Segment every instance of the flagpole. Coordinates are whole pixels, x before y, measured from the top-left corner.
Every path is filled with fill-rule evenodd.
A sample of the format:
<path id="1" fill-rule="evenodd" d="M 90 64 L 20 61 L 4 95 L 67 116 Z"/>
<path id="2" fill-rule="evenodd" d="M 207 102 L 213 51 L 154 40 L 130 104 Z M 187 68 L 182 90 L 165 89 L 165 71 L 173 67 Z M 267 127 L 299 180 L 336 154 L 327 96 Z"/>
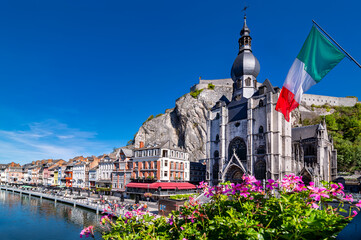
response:
<path id="1" fill-rule="evenodd" d="M 327 35 L 328 38 L 329 36 L 330 40 L 331 40 L 347 55 L 353 62 L 361 68 L 361 65 L 348 53 L 330 36 L 325 30 L 323 30 L 321 26 L 317 24 L 313 19 L 312 21 L 323 33 Z"/>

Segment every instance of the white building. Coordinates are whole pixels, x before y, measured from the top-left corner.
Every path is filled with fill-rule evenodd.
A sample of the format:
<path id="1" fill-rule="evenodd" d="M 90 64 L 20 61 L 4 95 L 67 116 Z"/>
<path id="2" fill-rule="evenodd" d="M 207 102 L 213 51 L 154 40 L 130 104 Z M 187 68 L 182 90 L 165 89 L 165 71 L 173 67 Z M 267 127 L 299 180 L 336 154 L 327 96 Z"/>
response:
<path id="1" fill-rule="evenodd" d="M 82 188 L 88 187 L 88 181 L 89 177 L 87 173 L 88 163 L 86 162 L 78 162 L 80 163 L 76 163 L 73 167 L 73 187 Z"/>
<path id="2" fill-rule="evenodd" d="M 102 187 L 111 188 L 112 184 L 112 173 L 114 169 L 114 163 L 115 159 L 111 159 L 108 155 L 104 155 L 101 159 L 98 166 L 97 173 L 97 183 L 98 187 Z"/>

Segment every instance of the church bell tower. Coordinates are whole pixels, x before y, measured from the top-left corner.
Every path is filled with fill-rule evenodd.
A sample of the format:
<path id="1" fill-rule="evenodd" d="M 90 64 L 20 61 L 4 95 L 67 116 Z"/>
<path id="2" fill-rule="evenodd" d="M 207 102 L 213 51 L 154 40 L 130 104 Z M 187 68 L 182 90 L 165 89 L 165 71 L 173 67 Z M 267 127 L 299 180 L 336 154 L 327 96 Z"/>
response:
<path id="1" fill-rule="evenodd" d="M 240 33 L 241 37 L 238 42 L 239 42 L 239 52 L 233 64 L 231 72 L 231 76 L 234 82 L 233 92 L 233 96 L 232 100 L 238 101 L 243 98 L 250 98 L 254 93 L 257 89 L 257 77 L 260 71 L 260 65 L 257 59 L 252 52 L 251 45 L 252 39 L 250 35 L 250 30 L 247 25 L 246 20 L 246 16 L 244 16 L 244 25 Z"/>

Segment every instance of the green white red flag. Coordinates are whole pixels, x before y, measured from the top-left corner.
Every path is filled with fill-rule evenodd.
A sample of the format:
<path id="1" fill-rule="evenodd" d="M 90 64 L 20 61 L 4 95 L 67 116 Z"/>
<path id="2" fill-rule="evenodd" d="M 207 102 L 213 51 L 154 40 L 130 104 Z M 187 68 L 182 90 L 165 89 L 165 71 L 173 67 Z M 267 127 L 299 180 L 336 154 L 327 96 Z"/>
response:
<path id="1" fill-rule="evenodd" d="M 302 48 L 290 69 L 284 83 L 276 106 L 276 110 L 282 113 L 288 122 L 290 119 L 290 112 L 297 108 L 301 101 L 303 93 L 307 91 L 312 86 L 321 81 L 323 77 L 341 61 L 346 56 L 336 47 L 322 34 L 318 30 L 315 26 L 313 26 Z"/>

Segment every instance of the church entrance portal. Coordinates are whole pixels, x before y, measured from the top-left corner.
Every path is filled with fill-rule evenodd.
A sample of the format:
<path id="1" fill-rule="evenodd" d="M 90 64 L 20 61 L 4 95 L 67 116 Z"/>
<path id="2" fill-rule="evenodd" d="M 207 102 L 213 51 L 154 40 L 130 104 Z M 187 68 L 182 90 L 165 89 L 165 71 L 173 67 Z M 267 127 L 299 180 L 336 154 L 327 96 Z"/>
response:
<path id="1" fill-rule="evenodd" d="M 242 175 L 243 177 L 244 173 L 241 169 L 241 168 L 236 165 L 232 165 L 228 170 L 225 179 L 225 181 L 229 181 L 233 183 L 240 183 L 244 180 L 242 180 Z"/>

